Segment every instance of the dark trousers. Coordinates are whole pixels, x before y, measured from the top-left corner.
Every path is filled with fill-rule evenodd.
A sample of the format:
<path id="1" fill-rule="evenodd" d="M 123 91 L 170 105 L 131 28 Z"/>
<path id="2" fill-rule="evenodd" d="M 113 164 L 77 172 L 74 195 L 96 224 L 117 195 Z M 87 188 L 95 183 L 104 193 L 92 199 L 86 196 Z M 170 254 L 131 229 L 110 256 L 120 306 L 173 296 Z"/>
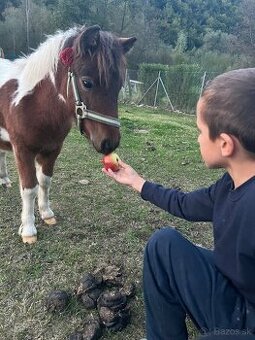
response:
<path id="1" fill-rule="evenodd" d="M 144 275 L 143 280 L 146 317 L 147 340 L 187 340 L 188 338 L 185 320 L 187 313 L 202 334 L 226 335 L 231 334 L 250 334 L 255 332 L 255 310 L 249 306 L 245 300 L 233 286 L 229 280 L 221 274 L 214 264 L 212 251 L 194 245 L 173 228 L 163 228 L 153 234 L 146 247 L 144 258 Z"/>

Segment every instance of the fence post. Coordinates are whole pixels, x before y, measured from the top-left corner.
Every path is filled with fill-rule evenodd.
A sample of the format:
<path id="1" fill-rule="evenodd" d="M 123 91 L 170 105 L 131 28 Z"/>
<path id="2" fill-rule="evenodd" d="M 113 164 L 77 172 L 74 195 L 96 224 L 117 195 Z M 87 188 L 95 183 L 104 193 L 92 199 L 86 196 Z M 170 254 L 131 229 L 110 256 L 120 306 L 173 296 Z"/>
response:
<path id="1" fill-rule="evenodd" d="M 158 91 L 159 83 L 161 78 L 160 77 L 161 71 L 159 71 L 158 74 L 156 88 L 154 101 L 154 105 L 153 105 L 155 108 L 156 104 Z"/>
<path id="2" fill-rule="evenodd" d="M 127 80 L 128 71 L 127 68 L 125 72 L 124 85 L 123 83 L 122 90 L 124 102 L 126 99 L 126 94 Z"/>
<path id="3" fill-rule="evenodd" d="M 202 82 L 200 92 L 200 96 L 198 97 L 201 97 L 204 87 L 206 79 L 207 73 L 208 72 L 204 72 L 202 79 Z"/>
<path id="4" fill-rule="evenodd" d="M 160 76 L 160 80 L 165 93 L 170 104 L 172 112 L 173 110 L 174 112 L 174 108 L 169 96 L 165 86 L 161 77 Z"/>

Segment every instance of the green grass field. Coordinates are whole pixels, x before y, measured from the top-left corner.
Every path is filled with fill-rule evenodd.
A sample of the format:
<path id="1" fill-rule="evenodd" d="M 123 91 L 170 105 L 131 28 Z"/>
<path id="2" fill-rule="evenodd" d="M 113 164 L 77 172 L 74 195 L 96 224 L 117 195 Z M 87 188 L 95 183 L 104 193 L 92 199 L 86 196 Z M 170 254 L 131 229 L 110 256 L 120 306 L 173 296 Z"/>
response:
<path id="1" fill-rule="evenodd" d="M 21 202 L 19 194 L 18 176 L 14 165 L 12 153 L 8 155 L 9 172 L 13 187 L 7 190 L 0 188 L 0 256 L 0 340 L 66 339 L 74 330 L 82 328 L 84 318 L 90 313 L 73 297 L 66 311 L 60 314 L 51 314 L 44 309 L 44 300 L 49 291 L 56 289 L 64 289 L 71 293 L 77 287 L 77 283 L 85 272 L 92 271 L 104 264 L 115 264 L 124 265 L 127 280 L 136 281 L 137 293 L 131 304 L 132 317 L 130 325 L 123 331 L 116 333 L 105 332 L 102 339 L 137 340 L 144 336 L 144 319 L 142 289 L 141 283 L 143 251 L 147 240 L 154 230 L 166 225 L 173 225 L 192 241 L 207 247 L 212 247 L 212 234 L 210 225 L 203 223 L 190 223 L 176 218 L 143 201 L 138 194 L 128 188 L 115 183 L 101 172 L 100 157 L 74 127 L 68 136 L 56 164 L 51 193 L 51 205 L 59 224 L 54 227 L 43 225 L 36 211 L 36 221 L 38 228 L 38 242 L 34 245 L 24 245 L 17 234 L 20 221 Z M 121 158 L 132 166 L 147 179 L 168 186 L 172 186 L 188 191 L 211 183 L 221 175 L 220 171 L 206 169 L 200 157 L 197 141 L 197 130 L 194 116 L 177 114 L 123 105 L 120 109 L 122 136 L 121 144 L 117 152 Z M 87 180 L 89 184 L 81 184 L 80 180 Z M 191 339 L 194 331 L 190 326 Z"/>

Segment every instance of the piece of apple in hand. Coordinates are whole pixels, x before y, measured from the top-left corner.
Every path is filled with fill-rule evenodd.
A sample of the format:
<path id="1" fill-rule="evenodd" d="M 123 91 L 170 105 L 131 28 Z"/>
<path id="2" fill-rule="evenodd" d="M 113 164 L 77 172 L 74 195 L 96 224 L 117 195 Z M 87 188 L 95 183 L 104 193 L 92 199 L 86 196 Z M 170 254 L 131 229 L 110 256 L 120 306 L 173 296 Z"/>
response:
<path id="1" fill-rule="evenodd" d="M 102 160 L 103 165 L 106 170 L 110 169 L 115 172 L 119 170 L 120 166 L 119 163 L 120 159 L 118 155 L 114 152 L 113 152 L 109 154 L 104 156 Z"/>

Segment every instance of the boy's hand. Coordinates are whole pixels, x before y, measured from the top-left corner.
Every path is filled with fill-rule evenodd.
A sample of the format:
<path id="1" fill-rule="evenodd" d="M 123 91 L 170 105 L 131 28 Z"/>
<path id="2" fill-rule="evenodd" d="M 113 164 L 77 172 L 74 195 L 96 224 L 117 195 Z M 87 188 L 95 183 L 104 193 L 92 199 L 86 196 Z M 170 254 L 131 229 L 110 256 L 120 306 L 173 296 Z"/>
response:
<path id="1" fill-rule="evenodd" d="M 106 170 L 104 167 L 101 171 L 112 178 L 117 182 L 131 187 L 136 190 L 136 191 L 141 192 L 143 185 L 145 181 L 132 167 L 120 160 L 119 162 L 120 168 L 118 171 L 114 172 L 110 169 Z"/>

